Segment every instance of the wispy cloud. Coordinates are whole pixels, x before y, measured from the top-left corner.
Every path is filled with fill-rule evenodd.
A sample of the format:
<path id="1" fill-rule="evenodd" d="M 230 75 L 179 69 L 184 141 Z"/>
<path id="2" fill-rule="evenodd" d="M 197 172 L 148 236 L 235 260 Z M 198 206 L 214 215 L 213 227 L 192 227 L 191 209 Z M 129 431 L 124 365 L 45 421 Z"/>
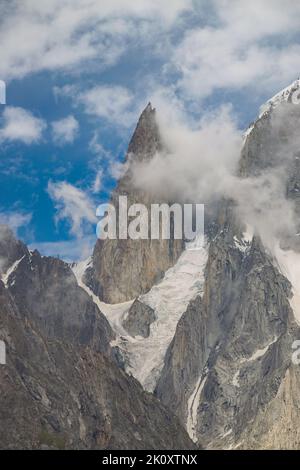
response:
<path id="1" fill-rule="evenodd" d="M 134 96 L 127 88 L 119 86 L 102 86 L 97 86 L 89 90 L 84 91 L 79 95 L 78 100 L 84 106 L 86 113 L 103 118 L 110 122 L 123 125 L 127 127 L 131 126 L 136 114 L 131 111 L 134 106 Z"/>
<path id="2" fill-rule="evenodd" d="M 96 173 L 96 174 L 92 187 L 92 192 L 96 194 L 99 193 L 102 188 L 103 174 L 103 169 L 99 169 Z"/>
<path id="3" fill-rule="evenodd" d="M 5 225 L 9 226 L 12 231 L 17 235 L 18 235 L 18 233 L 19 229 L 24 228 L 30 223 L 32 218 L 32 214 L 30 213 L 16 212 L 0 212 L 0 225 Z"/>
<path id="4" fill-rule="evenodd" d="M 53 140 L 55 144 L 60 145 L 69 144 L 73 143 L 78 134 L 79 130 L 79 123 L 72 114 L 60 120 L 55 121 L 51 123 Z"/>
<path id="5" fill-rule="evenodd" d="M 104 147 L 100 140 L 100 136 L 98 131 L 95 131 L 89 143 L 89 150 L 98 157 L 99 160 L 103 158 L 111 159 L 111 155 L 109 151 Z"/>
<path id="6" fill-rule="evenodd" d="M 137 113 L 140 111 L 137 97 L 126 87 L 114 85 L 99 85 L 84 89 L 80 89 L 73 85 L 67 85 L 61 88 L 57 87 L 54 88 L 54 93 L 56 97 L 65 97 L 70 98 L 75 106 L 81 106 L 86 114 L 102 119 L 113 125 L 126 128 L 131 127 L 136 119 Z M 96 139 L 93 142 L 95 148 Z"/>
<path id="7" fill-rule="evenodd" d="M 177 83 L 178 90 L 188 99 L 203 99 L 218 90 L 227 90 L 231 91 L 248 89 L 256 93 L 265 93 L 266 89 L 272 92 L 295 78 L 300 69 L 300 46 L 298 33 L 300 25 L 300 4 L 295 0 L 275 0 L 271 2 L 267 0 L 256 0 L 249 2 L 242 2 L 238 0 L 215 0 L 210 3 L 210 12 L 201 24 L 185 32 L 184 39 L 177 44 L 170 62 L 179 76 Z"/>
<path id="8" fill-rule="evenodd" d="M 54 202 L 56 210 L 56 221 L 67 220 L 70 225 L 70 233 L 77 238 L 82 238 L 88 232 L 90 232 L 90 225 L 98 222 L 95 213 L 95 208 L 93 203 L 87 193 L 66 182 L 56 182 L 49 181 L 48 186 L 48 193 Z"/>
<path id="9" fill-rule="evenodd" d="M 46 124 L 44 120 L 36 117 L 29 111 L 19 107 L 5 107 L 1 120 L 0 135 L 0 142 L 4 142 L 19 141 L 27 145 L 35 143 L 41 140 L 43 132 L 46 128 Z"/>
<path id="10" fill-rule="evenodd" d="M 1 2 L 0 7 L 1 26 L 0 31 L 1 54 L 0 71 L 0 76 L 7 80 L 11 78 L 21 78 L 33 72 L 48 70 L 71 70 L 85 61 L 95 60 L 102 68 L 114 64 L 126 49 L 126 45 L 135 38 L 141 42 L 157 36 L 172 25 L 180 13 L 191 6 L 191 0 L 172 0 L 172 2 L 163 2 L 156 0 L 70 0 L 45 2 L 30 0 L 17 0 L 13 2 Z"/>

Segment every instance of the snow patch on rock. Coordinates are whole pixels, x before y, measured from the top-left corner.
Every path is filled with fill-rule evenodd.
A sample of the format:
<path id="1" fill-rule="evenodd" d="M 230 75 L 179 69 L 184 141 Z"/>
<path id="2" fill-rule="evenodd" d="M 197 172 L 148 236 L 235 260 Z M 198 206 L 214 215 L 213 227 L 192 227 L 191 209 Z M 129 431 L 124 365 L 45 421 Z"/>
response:
<path id="1" fill-rule="evenodd" d="M 8 287 L 8 282 L 10 277 L 16 270 L 19 264 L 23 259 L 26 256 L 24 255 L 23 257 L 18 260 L 16 260 L 8 270 L 2 275 L 1 279 L 4 284 L 7 289 Z"/>
<path id="2" fill-rule="evenodd" d="M 259 115 L 257 120 L 261 119 L 265 115 L 269 113 L 279 105 L 284 102 L 287 102 L 291 100 L 291 96 L 294 91 L 300 89 L 300 79 L 297 79 L 288 86 L 275 95 L 260 107 Z M 256 121 L 250 125 L 243 135 L 244 143 L 248 137 L 252 132 L 255 127 Z"/>
<path id="3" fill-rule="evenodd" d="M 198 380 L 194 389 L 188 401 L 188 414 L 186 426 L 187 431 L 190 437 L 195 443 L 198 441 L 197 434 L 198 410 L 201 394 L 205 384 L 207 377 L 201 375 Z"/>
<path id="4" fill-rule="evenodd" d="M 275 95 L 264 104 L 260 107 L 260 111 L 259 118 L 260 118 L 267 112 L 269 112 L 275 108 L 283 102 L 288 102 L 290 99 L 292 93 L 300 88 L 300 79 L 297 79 L 288 86 Z"/>

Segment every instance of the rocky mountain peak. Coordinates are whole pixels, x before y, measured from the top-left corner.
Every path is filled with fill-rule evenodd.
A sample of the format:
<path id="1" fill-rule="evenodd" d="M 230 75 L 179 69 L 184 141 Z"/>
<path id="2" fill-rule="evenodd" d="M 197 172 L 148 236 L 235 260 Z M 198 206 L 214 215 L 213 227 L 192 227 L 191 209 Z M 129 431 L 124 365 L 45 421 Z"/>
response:
<path id="1" fill-rule="evenodd" d="M 247 142 L 247 138 L 252 134 L 253 130 L 257 128 L 257 123 L 260 123 L 266 120 L 268 121 L 274 110 L 278 110 L 282 104 L 291 103 L 293 102 L 297 104 L 300 98 L 300 77 L 285 88 L 275 94 L 272 98 L 268 99 L 265 103 L 260 106 L 260 111 L 258 117 L 255 121 L 250 124 L 244 135 L 245 143 Z M 295 93 L 299 89 L 299 94 Z"/>
<path id="2" fill-rule="evenodd" d="M 149 102 L 141 115 L 129 145 L 128 150 L 128 156 L 136 160 L 145 160 L 150 158 L 158 151 L 162 148 L 161 138 L 156 118 L 156 111 Z"/>
<path id="3" fill-rule="evenodd" d="M 300 79 L 298 79 L 270 99 L 261 107 L 261 111 L 258 117 L 250 126 L 245 134 L 245 138 L 240 161 L 240 176 L 256 176 L 267 170 L 283 167 L 287 169 L 286 174 L 288 177 L 288 194 L 292 193 L 294 187 L 298 193 L 299 176 L 300 177 L 298 166 L 299 155 L 298 134 L 298 125 L 300 117 L 300 106 L 298 106 L 300 91 Z"/>
<path id="4" fill-rule="evenodd" d="M 88 284 L 101 299 L 108 303 L 117 303 L 132 300 L 141 294 L 146 292 L 159 280 L 163 277 L 165 272 L 176 262 L 183 250 L 183 240 L 120 240 L 122 239 L 112 240 L 97 240 L 93 255 L 93 264 L 88 273 Z M 163 146 L 155 111 L 150 102 L 141 115 L 128 148 L 127 159 L 129 166 L 125 175 L 120 180 L 111 198 L 114 205 L 118 209 L 118 199 L 120 195 L 126 195 L 128 199 L 128 207 L 136 203 L 143 204 L 148 208 L 152 203 L 165 202 L 157 200 L 157 194 L 151 194 L 151 189 L 147 192 L 138 188 L 132 177 L 132 165 L 135 162 L 150 161 L 156 153 L 162 150 Z"/>
<path id="5" fill-rule="evenodd" d="M 294 81 L 288 86 L 277 93 L 270 99 L 264 104 L 262 105 L 260 109 L 260 113 L 259 117 L 261 117 L 264 113 L 269 111 L 275 108 L 279 105 L 284 102 L 290 102 L 292 98 L 293 93 L 300 88 L 300 78 L 298 78 L 298 79 Z"/>

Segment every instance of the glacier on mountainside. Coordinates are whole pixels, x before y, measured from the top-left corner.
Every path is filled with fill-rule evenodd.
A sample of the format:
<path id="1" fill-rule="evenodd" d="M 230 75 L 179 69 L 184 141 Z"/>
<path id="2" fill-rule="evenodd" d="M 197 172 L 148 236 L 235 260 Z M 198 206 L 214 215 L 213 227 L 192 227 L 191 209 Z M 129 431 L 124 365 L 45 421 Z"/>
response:
<path id="1" fill-rule="evenodd" d="M 195 241 L 188 243 L 185 250 L 180 257 L 175 265 L 166 272 L 164 278 L 157 284 L 152 287 L 149 292 L 139 297 L 139 301 L 152 308 L 155 312 L 156 319 L 151 325 L 149 338 L 130 336 L 124 329 L 122 325 L 128 311 L 134 300 L 120 304 L 109 305 L 100 301 L 82 281 L 83 275 L 91 260 L 74 265 L 73 270 L 79 284 L 92 298 L 107 319 L 118 337 L 110 344 L 119 348 L 125 361 L 126 371 L 137 379 L 147 391 L 153 392 L 163 366 L 166 351 L 174 336 L 177 324 L 192 299 L 203 293 L 204 281 L 204 271 L 207 260 L 207 248 L 202 238 Z"/>

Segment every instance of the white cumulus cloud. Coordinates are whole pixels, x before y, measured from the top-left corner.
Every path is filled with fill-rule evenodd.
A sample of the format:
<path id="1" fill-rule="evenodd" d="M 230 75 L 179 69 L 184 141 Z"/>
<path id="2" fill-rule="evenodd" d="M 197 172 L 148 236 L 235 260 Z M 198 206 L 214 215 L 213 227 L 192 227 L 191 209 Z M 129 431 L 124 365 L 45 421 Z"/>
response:
<path id="1" fill-rule="evenodd" d="M 11 106 L 5 108 L 2 115 L 0 131 L 0 142 L 20 141 L 27 145 L 38 142 L 42 137 L 43 132 L 46 128 L 46 124 L 44 120 L 36 117 L 29 111 L 19 107 L 9 107 Z"/>
<path id="2" fill-rule="evenodd" d="M 54 142 L 59 145 L 68 144 L 73 143 L 78 134 L 79 130 L 79 124 L 73 115 L 68 116 L 68 117 L 52 122 L 51 127 L 52 125 L 52 133 Z"/>
<path id="3" fill-rule="evenodd" d="M 135 122 L 136 117 L 140 110 L 137 97 L 127 88 L 123 86 L 113 85 L 106 85 L 97 85 L 87 89 L 81 90 L 74 86 L 70 85 L 66 85 L 63 87 L 54 87 L 54 93 L 57 99 L 59 97 L 71 98 L 75 106 L 82 106 L 86 114 L 97 117 L 101 119 L 105 119 L 108 123 L 123 127 L 130 127 Z"/>
<path id="4" fill-rule="evenodd" d="M 133 40 L 141 42 L 159 36 L 164 30 L 169 29 L 176 20 L 179 14 L 190 7 L 192 2 L 188 0 L 172 0 L 172 2 L 162 2 L 158 0 L 52 0 L 47 2 L 38 0 L 17 0 L 10 2 L 0 2 L 0 9 L 1 24 L 0 29 L 1 58 L 0 65 L 0 76 L 4 79 L 21 78 L 33 72 L 49 70 L 70 70 L 84 62 L 94 60 L 104 68 L 115 63 L 125 50 L 129 42 Z"/>
<path id="5" fill-rule="evenodd" d="M 239 0 L 213 0 L 210 5 L 210 12 L 202 23 L 186 30 L 183 40 L 179 42 L 175 48 L 171 62 L 179 76 L 177 86 L 187 99 L 202 99 L 219 90 L 228 90 L 232 91 L 249 89 L 256 94 L 270 89 L 270 93 L 297 78 L 300 68 L 300 46 L 298 33 L 300 26 L 300 3 L 296 0 L 253 0 L 249 2 L 243 2 Z"/>
<path id="6" fill-rule="evenodd" d="M 32 214 L 30 213 L 18 212 L 0 212 L 0 225 L 5 225 L 10 227 L 16 235 L 18 234 L 18 230 L 25 227 L 30 223 L 32 218 Z"/>
<path id="7" fill-rule="evenodd" d="M 86 232 L 90 230 L 90 224 L 98 223 L 95 213 L 95 208 L 93 203 L 89 196 L 83 191 L 77 188 L 71 184 L 64 181 L 55 183 L 56 182 L 49 181 L 48 186 L 48 192 L 53 201 L 54 201 L 57 213 L 56 216 L 56 221 L 67 220 L 70 225 L 70 233 L 77 238 L 82 238 Z"/>

